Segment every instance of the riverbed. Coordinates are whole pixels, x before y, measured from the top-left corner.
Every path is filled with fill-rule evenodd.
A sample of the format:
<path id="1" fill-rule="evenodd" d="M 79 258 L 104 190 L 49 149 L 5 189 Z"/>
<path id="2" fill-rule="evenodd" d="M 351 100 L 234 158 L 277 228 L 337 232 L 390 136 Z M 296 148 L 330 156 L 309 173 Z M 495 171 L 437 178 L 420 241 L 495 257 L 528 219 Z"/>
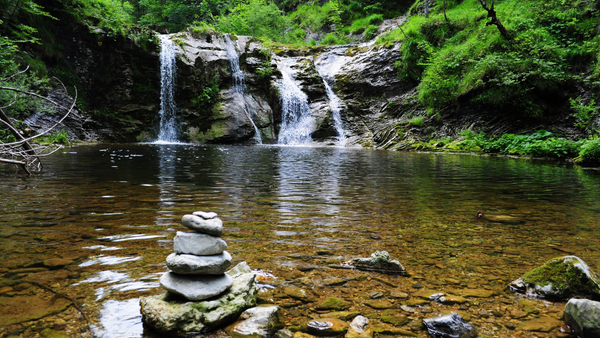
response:
<path id="1" fill-rule="evenodd" d="M 524 298 L 506 288 L 511 281 L 552 258 L 576 254 L 595 270 L 600 270 L 600 172 L 558 163 L 465 155 L 407 153 L 359 149 L 312 147 L 113 144 L 71 147 L 44 158 L 45 171 L 27 178 L 11 166 L 0 165 L 0 309 L 0 336 L 18 335 L 36 337 L 47 328 L 74 337 L 160 337 L 142 326 L 138 298 L 163 292 L 157 281 L 166 270 L 165 257 L 172 252 L 172 240 L 177 231 L 186 231 L 180 224 L 181 216 L 200 210 L 217 212 L 225 225 L 224 237 L 235 263 L 244 261 L 260 273 L 263 284 L 259 302 L 284 306 L 286 324 L 291 327 L 306 319 L 328 315 L 315 309 L 315 304 L 331 295 L 350 302 L 350 311 L 360 312 L 383 330 L 378 336 L 391 335 L 396 328 L 425 338 L 420 319 L 458 310 L 485 337 L 556 337 L 565 335 L 556 324 L 546 332 L 531 332 L 519 325 L 541 318 L 561 319 L 564 303 Z M 404 265 L 411 276 L 394 276 L 343 268 L 343 262 L 384 250 Z M 467 298 L 466 304 L 445 305 L 422 299 L 426 289 Z M 286 286 L 298 286 L 314 293 L 311 301 L 297 301 L 281 291 Z M 391 316 L 409 318 L 404 324 L 385 319 Z M 36 319 L 28 309 L 33 306 L 41 312 Z M 89 327 L 81 312 L 90 317 Z M 485 217 L 475 217 L 480 209 Z"/>

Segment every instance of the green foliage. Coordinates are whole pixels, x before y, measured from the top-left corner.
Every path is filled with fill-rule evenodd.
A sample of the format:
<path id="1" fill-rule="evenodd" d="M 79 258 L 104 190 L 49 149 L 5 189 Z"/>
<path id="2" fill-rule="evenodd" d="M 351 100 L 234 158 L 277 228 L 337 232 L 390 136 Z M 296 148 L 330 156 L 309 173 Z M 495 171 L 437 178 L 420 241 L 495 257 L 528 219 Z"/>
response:
<path id="1" fill-rule="evenodd" d="M 408 121 L 408 124 L 412 126 L 416 126 L 419 127 L 423 125 L 424 123 L 424 117 L 422 116 L 417 116 Z"/>
<path id="2" fill-rule="evenodd" d="M 379 27 L 375 25 L 368 25 L 364 32 L 363 39 L 366 40 L 370 40 L 374 38 L 377 34 L 379 29 Z"/>
<path id="3" fill-rule="evenodd" d="M 196 106 L 200 109 L 205 109 L 211 106 L 217 102 L 219 97 L 219 92 L 220 90 L 218 84 L 218 77 L 214 76 L 210 82 L 202 91 L 197 97 L 191 100 L 192 105 Z"/>
<path id="4" fill-rule="evenodd" d="M 70 140 L 69 140 L 67 132 L 63 130 L 53 133 L 47 134 L 36 139 L 36 142 L 43 144 L 61 144 L 66 145 L 70 144 Z"/>
<path id="5" fill-rule="evenodd" d="M 216 27 L 222 32 L 240 35 L 249 35 L 261 38 L 268 38 L 275 41 L 288 42 L 289 38 L 289 34 L 285 34 L 286 29 L 290 26 L 289 20 L 279 8 L 274 4 L 265 0 L 248 0 L 247 2 L 241 3 L 231 10 L 230 15 L 218 17 Z"/>
<path id="6" fill-rule="evenodd" d="M 335 33 L 329 33 L 322 39 L 321 44 L 328 45 L 338 45 L 343 44 L 346 42 L 344 40 Z"/>
<path id="7" fill-rule="evenodd" d="M 597 135 L 590 137 L 590 139 L 583 142 L 583 144 L 579 153 L 579 157 L 575 160 L 586 164 L 593 164 L 597 165 L 600 164 L 600 139 Z"/>
<path id="8" fill-rule="evenodd" d="M 581 95 L 575 99 L 571 98 L 570 99 L 571 108 L 576 112 L 572 115 L 578 120 L 573 126 L 581 128 L 585 130 L 592 131 L 593 123 L 593 118 L 596 116 L 598 108 L 596 104 L 595 100 L 592 99 L 588 104 L 584 104 L 582 101 Z"/>

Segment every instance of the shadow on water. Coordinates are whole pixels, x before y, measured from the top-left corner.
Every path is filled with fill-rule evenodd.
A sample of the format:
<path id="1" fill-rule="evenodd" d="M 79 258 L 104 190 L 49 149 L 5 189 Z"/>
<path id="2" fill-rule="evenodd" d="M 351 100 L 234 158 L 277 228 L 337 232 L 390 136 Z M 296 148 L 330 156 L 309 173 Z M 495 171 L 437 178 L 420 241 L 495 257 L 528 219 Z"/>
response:
<path id="1" fill-rule="evenodd" d="M 47 158 L 45 172 L 27 179 L 16 177 L 11 167 L 0 165 L 0 247 L 0 313 L 7 313 L 0 321 L 0 334 L 21 334 L 50 327 L 73 335 L 90 336 L 76 308 L 52 308 L 55 295 L 35 285 L 39 283 L 75 298 L 92 318 L 94 334 L 100 337 L 152 337 L 141 325 L 138 298 L 162 292 L 157 281 L 166 269 L 165 258 L 173 250 L 172 241 L 182 216 L 195 210 L 216 211 L 226 225 L 224 237 L 235 262 L 243 261 L 276 276 L 275 295 L 280 286 L 293 285 L 312 289 L 322 297 L 335 296 L 350 301 L 353 309 L 380 321 L 381 311 L 365 305 L 373 291 L 380 291 L 397 307 L 405 301 L 392 298 L 392 289 L 408 293 L 411 302 L 417 286 L 452 294 L 468 289 L 492 291 L 493 298 L 471 301 L 465 311 L 474 314 L 493 309 L 508 313 L 519 304 L 517 296 L 505 290 L 508 283 L 534 267 L 556 256 L 575 253 L 595 269 L 600 268 L 599 242 L 600 172 L 540 162 L 486 157 L 407 153 L 337 148 L 198 146 L 183 144 L 132 144 L 76 147 Z M 394 277 L 369 273 L 333 268 L 352 257 L 365 257 L 377 250 L 385 250 L 405 265 L 412 277 Z M 491 319 L 473 315 L 472 322 L 484 333 L 508 332 L 509 315 Z M 312 303 L 286 307 L 287 321 L 318 316 Z M 424 302 L 416 319 L 460 307 Z M 536 302 L 541 313 L 557 317 L 565 304 Z M 34 300 L 41 312 L 34 319 L 28 312 Z M 486 217 L 479 221 L 474 215 L 481 209 Z M 288 298 L 275 299 L 276 303 L 290 302 Z M 330 284 L 333 277 L 341 284 Z"/>

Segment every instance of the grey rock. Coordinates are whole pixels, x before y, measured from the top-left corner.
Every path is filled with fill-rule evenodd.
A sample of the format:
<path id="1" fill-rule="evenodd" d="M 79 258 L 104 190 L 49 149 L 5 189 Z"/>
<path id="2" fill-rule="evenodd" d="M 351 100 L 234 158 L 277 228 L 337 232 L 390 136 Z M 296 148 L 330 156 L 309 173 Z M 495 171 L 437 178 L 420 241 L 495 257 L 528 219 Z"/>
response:
<path id="1" fill-rule="evenodd" d="M 551 259 L 543 265 L 524 274 L 523 277 L 513 281 L 510 285 L 511 290 L 544 298 L 559 299 L 568 299 L 575 296 L 596 299 L 600 298 L 600 280 L 598 277 L 583 260 L 575 256 L 564 256 Z"/>
<path id="2" fill-rule="evenodd" d="M 206 212 L 200 211 L 197 211 L 193 212 L 193 215 L 198 216 L 206 220 L 211 219 L 212 219 L 218 216 L 217 213 L 213 212 Z"/>
<path id="3" fill-rule="evenodd" d="M 233 279 L 229 275 L 225 274 L 213 276 L 201 276 L 197 275 L 193 276 L 187 275 L 179 275 L 172 272 L 166 272 L 160 279 L 160 284 L 166 289 L 171 292 L 182 296 L 189 300 L 195 301 L 208 299 L 217 296 L 232 287 L 233 283 Z"/>
<path id="4" fill-rule="evenodd" d="M 222 222 L 219 218 L 215 218 L 207 220 L 195 215 L 184 215 L 182 219 L 182 225 L 188 228 L 197 232 L 214 236 L 220 237 L 223 232 L 223 226 Z"/>
<path id="5" fill-rule="evenodd" d="M 284 325 L 280 308 L 276 306 L 267 306 L 265 307 L 257 307 L 251 308 L 243 312 L 240 316 L 241 322 L 235 325 L 232 333 L 232 337 L 271 337 L 280 329 L 284 327 Z"/>
<path id="6" fill-rule="evenodd" d="M 174 252 L 180 254 L 188 254 L 200 256 L 221 254 L 227 247 L 227 243 L 223 239 L 205 234 L 184 232 L 178 231 L 174 239 Z"/>
<path id="7" fill-rule="evenodd" d="M 350 264 L 359 269 L 366 270 L 372 270 L 385 273 L 399 274 L 403 275 L 407 274 L 405 269 L 399 261 L 391 259 L 387 251 L 380 251 L 372 253 L 370 258 L 357 258 L 350 261 Z"/>
<path id="8" fill-rule="evenodd" d="M 345 336 L 345 338 L 373 338 L 373 328 L 369 324 L 369 320 L 365 317 L 360 315 L 355 317 L 351 323 Z"/>
<path id="9" fill-rule="evenodd" d="M 453 312 L 451 314 L 430 318 L 423 319 L 423 323 L 426 327 L 430 335 L 435 338 L 469 338 L 478 336 L 476 330 L 470 325 L 464 322 L 463 318 L 458 314 Z"/>
<path id="10" fill-rule="evenodd" d="M 143 323 L 160 332 L 182 334 L 193 332 L 204 332 L 215 329 L 234 320 L 246 309 L 256 304 L 257 287 L 255 281 L 255 275 L 250 270 L 246 263 L 242 262 L 226 273 L 233 278 L 233 286 L 215 300 L 192 302 L 175 299 L 166 293 L 160 295 L 141 298 L 140 302 Z"/>
<path id="11" fill-rule="evenodd" d="M 189 275 L 216 275 L 223 274 L 230 266 L 232 262 L 232 257 L 226 250 L 220 254 L 208 256 L 198 256 L 187 254 L 178 254 L 174 253 L 169 255 L 166 260 L 167 266 L 175 273 Z"/>
<path id="12" fill-rule="evenodd" d="M 570 299 L 566 305 L 564 312 L 565 323 L 582 338 L 600 337 L 600 302 L 584 299 Z"/>
<path id="13" fill-rule="evenodd" d="M 293 338 L 293 334 L 289 329 L 285 329 L 285 328 L 280 330 L 275 333 L 274 338 Z"/>

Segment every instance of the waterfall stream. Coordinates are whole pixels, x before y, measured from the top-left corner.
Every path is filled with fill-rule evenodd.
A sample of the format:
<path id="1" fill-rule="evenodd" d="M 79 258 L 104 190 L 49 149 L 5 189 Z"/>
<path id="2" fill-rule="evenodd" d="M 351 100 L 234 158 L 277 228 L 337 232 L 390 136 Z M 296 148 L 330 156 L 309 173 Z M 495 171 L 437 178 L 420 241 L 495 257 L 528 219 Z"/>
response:
<path id="1" fill-rule="evenodd" d="M 308 97 L 299 87 L 295 82 L 292 74 L 291 63 L 296 62 L 291 58 L 287 58 L 277 60 L 278 67 L 283 75 L 279 89 L 282 100 L 282 122 L 278 140 L 278 144 L 293 145 L 298 145 L 312 143 L 311 137 L 313 121 L 312 112 L 308 102 Z"/>
<path id="2" fill-rule="evenodd" d="M 341 116 L 341 112 L 343 108 L 343 101 L 337 96 L 333 90 L 334 81 L 335 81 L 334 75 L 339 71 L 346 61 L 346 57 L 342 55 L 338 55 L 337 51 L 333 51 L 329 53 L 325 53 L 317 58 L 315 61 L 315 66 L 323 80 L 326 89 L 326 93 L 329 100 L 329 104 L 332 116 L 334 130 L 338 134 L 336 143 L 341 146 L 345 145 L 346 137 L 346 133 L 343 127 Z M 339 50 L 342 54 L 345 50 L 345 49 Z"/>
<path id="3" fill-rule="evenodd" d="M 241 94 L 242 98 L 244 102 L 244 112 L 255 130 L 254 140 L 259 144 L 262 144 L 262 139 L 258 128 L 255 123 L 247 106 L 246 99 L 246 89 L 244 84 L 245 76 L 239 65 L 239 56 L 236 49 L 234 44 L 229 35 L 225 35 L 226 49 L 226 53 L 231 66 L 233 81 L 233 92 Z"/>
<path id="4" fill-rule="evenodd" d="M 170 39 L 171 35 L 159 35 L 161 43 L 160 60 L 161 68 L 161 108 L 159 114 L 160 118 L 159 133 L 156 143 L 174 143 L 178 142 L 176 107 L 174 98 L 175 88 L 176 62 L 176 50 L 174 42 Z"/>

